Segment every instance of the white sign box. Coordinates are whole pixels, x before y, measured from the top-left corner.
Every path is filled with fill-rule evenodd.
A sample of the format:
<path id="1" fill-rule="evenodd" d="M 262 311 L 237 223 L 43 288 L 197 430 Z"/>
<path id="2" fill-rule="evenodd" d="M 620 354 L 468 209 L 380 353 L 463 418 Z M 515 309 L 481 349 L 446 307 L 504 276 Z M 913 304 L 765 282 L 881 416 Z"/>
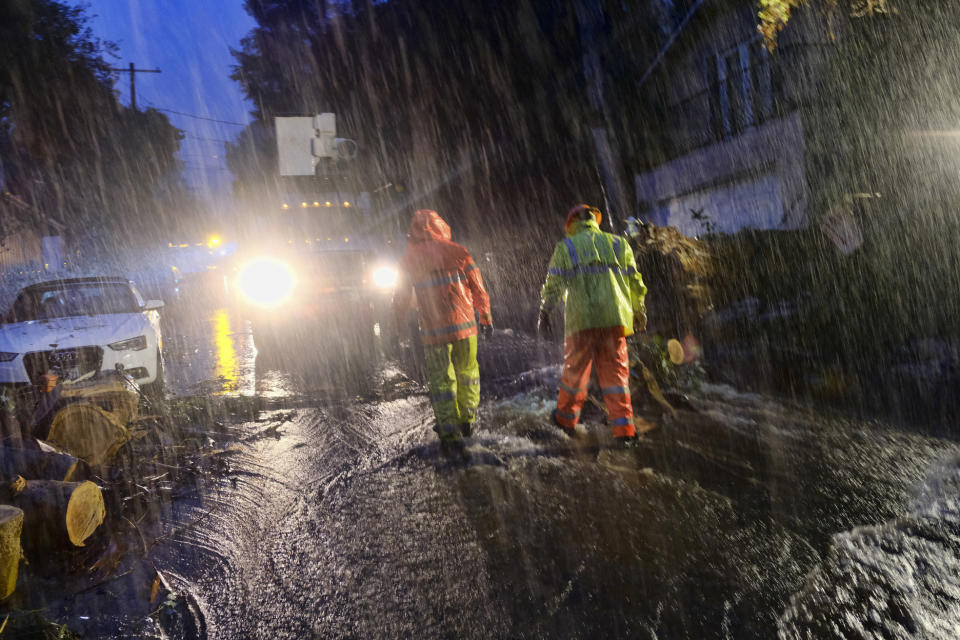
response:
<path id="1" fill-rule="evenodd" d="M 278 168 L 281 176 L 307 175 L 315 175 L 316 158 L 313 153 L 313 140 L 315 136 L 314 117 L 276 117 L 275 122 L 278 156 Z"/>

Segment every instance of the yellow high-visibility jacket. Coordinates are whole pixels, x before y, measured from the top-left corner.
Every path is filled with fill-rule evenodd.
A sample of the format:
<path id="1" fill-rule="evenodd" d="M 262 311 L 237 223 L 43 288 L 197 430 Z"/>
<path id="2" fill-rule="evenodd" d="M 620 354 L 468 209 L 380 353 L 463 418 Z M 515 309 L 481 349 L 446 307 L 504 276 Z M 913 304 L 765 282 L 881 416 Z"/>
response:
<path id="1" fill-rule="evenodd" d="M 635 314 L 645 314 L 644 300 L 647 289 L 637 268 L 631 247 L 625 238 L 601 231 L 595 220 L 579 220 L 569 226 L 567 238 L 557 244 L 549 264 L 546 280 L 541 292 L 542 307 L 549 310 L 565 300 L 565 336 L 587 329 L 621 326 L 626 336 L 632 334 Z"/>

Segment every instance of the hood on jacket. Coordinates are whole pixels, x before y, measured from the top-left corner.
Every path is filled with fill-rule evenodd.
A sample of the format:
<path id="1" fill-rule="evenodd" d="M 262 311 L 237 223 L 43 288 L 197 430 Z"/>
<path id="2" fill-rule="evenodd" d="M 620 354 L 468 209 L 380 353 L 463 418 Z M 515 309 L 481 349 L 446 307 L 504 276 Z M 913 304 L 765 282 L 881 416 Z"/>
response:
<path id="1" fill-rule="evenodd" d="M 451 233 L 449 225 L 433 210 L 422 209 L 416 211 L 411 222 L 408 234 L 408 238 L 413 242 L 438 241 L 451 241 Z"/>
<path id="2" fill-rule="evenodd" d="M 576 234 L 586 226 L 591 226 L 599 230 L 599 226 L 602 220 L 602 215 L 599 209 L 585 204 L 579 204 L 572 208 L 568 213 L 565 225 L 565 231 L 568 236 Z M 593 214 L 594 220 L 581 220 L 579 215 L 585 211 L 589 211 Z"/>

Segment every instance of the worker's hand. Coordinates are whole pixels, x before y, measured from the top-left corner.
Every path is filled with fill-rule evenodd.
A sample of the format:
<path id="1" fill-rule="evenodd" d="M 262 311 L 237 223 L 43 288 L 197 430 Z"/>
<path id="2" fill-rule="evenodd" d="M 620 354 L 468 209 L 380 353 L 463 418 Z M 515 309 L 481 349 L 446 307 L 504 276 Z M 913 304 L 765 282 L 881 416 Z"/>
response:
<path id="1" fill-rule="evenodd" d="M 551 316 L 550 312 L 545 309 L 540 309 L 537 327 L 537 333 L 540 338 L 548 338 L 552 337 L 553 331 Z"/>
<path id="2" fill-rule="evenodd" d="M 641 333 L 645 331 L 647 326 L 647 316 L 645 310 L 635 314 L 634 317 L 634 324 L 633 328 L 635 333 Z"/>
<path id="3" fill-rule="evenodd" d="M 492 324 L 479 324 L 479 335 L 481 339 L 485 341 L 490 339 L 493 335 L 493 328 Z"/>

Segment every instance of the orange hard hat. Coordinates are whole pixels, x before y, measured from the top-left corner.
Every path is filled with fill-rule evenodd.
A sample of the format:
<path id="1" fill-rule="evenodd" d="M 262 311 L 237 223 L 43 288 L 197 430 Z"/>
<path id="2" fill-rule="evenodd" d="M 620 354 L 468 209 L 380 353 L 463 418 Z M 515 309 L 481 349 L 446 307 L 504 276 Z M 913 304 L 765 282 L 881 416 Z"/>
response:
<path id="1" fill-rule="evenodd" d="M 588 212 L 592 214 L 598 225 L 602 222 L 602 215 L 599 209 L 586 204 L 578 204 L 569 210 L 566 221 L 565 228 L 569 234 L 571 227 L 577 220 L 581 219 L 583 213 Z"/>

